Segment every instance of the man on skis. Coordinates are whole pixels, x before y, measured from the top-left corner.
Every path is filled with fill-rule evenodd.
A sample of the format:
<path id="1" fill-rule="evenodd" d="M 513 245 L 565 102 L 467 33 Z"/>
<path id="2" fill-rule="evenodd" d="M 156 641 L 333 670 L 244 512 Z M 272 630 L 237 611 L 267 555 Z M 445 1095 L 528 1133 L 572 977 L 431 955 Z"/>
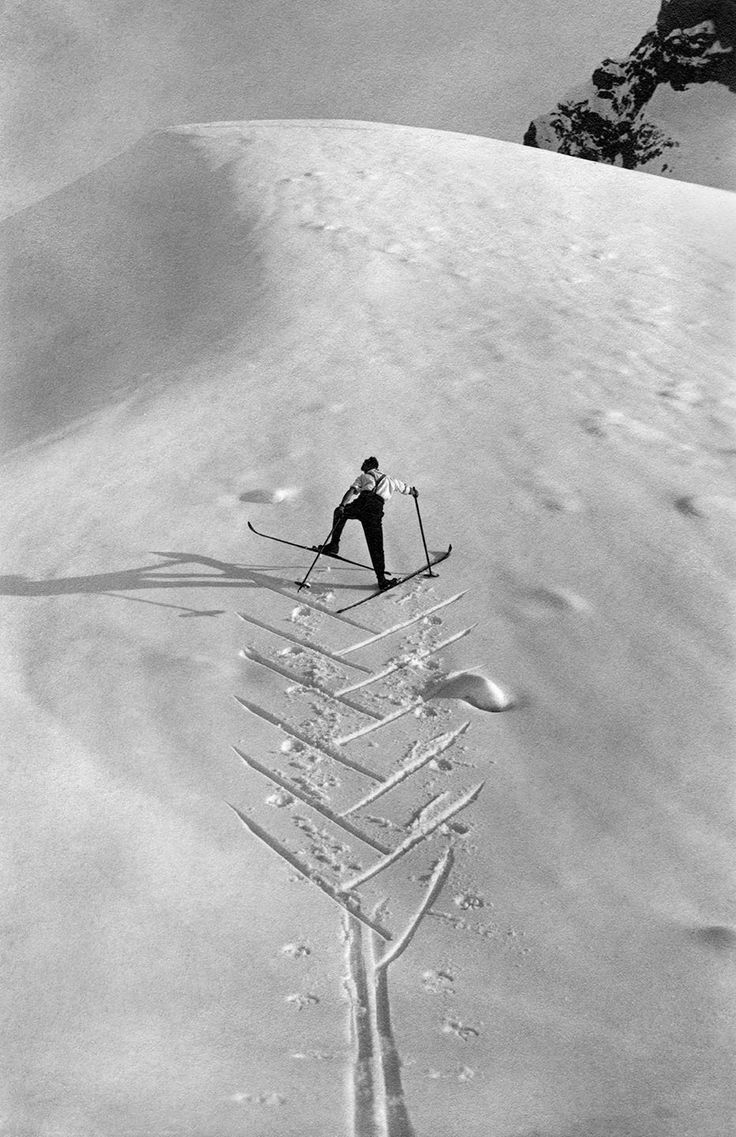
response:
<path id="1" fill-rule="evenodd" d="M 418 497 L 418 489 L 381 471 L 376 457 L 372 456 L 365 459 L 361 466 L 361 472 L 348 489 L 333 514 L 333 527 L 328 543 L 320 548 L 322 553 L 333 556 L 339 552 L 340 539 L 347 520 L 356 519 L 361 522 L 373 568 L 381 591 L 390 588 L 396 581 L 385 574 L 382 521 L 385 503 L 389 501 L 394 492 Z"/>

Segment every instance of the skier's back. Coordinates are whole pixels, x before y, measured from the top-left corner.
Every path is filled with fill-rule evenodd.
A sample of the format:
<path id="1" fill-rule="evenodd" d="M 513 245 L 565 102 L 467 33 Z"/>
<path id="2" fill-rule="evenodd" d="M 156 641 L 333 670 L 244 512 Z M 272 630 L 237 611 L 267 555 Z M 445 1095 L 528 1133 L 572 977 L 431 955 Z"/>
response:
<path id="1" fill-rule="evenodd" d="M 348 489 L 333 514 L 333 527 L 328 543 L 321 548 L 325 554 L 334 555 L 339 552 L 340 539 L 347 520 L 356 519 L 361 522 L 373 567 L 381 590 L 388 588 L 395 582 L 385 574 L 382 521 L 385 505 L 396 492 L 418 496 L 416 488 L 380 470 L 377 458 L 372 456 L 365 459 L 361 466 L 361 472 Z"/>

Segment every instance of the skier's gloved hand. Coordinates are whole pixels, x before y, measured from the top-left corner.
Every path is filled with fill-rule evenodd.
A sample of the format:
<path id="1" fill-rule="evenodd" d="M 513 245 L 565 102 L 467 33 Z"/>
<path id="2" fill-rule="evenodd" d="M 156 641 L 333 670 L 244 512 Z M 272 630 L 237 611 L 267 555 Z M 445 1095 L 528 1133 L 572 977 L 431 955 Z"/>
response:
<path id="1" fill-rule="evenodd" d="M 418 493 L 418 489 L 414 486 L 413 485 L 410 489 L 411 494 L 414 498 L 418 498 L 419 494 Z"/>
<path id="2" fill-rule="evenodd" d="M 343 515 L 345 510 L 345 507 L 342 503 L 337 506 L 335 512 L 339 515 L 337 516 L 341 516 Z"/>

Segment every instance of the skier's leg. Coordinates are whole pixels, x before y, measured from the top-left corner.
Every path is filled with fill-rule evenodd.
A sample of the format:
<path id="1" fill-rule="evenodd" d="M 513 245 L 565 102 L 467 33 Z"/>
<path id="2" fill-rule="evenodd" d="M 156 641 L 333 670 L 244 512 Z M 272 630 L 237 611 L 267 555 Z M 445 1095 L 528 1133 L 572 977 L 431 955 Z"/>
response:
<path id="1" fill-rule="evenodd" d="M 347 520 L 355 516 L 352 505 L 349 505 L 342 510 L 336 509 L 333 514 L 333 529 L 328 543 L 322 547 L 322 552 L 328 554 L 333 555 L 339 553 L 339 546 L 341 537 Z"/>
<path id="2" fill-rule="evenodd" d="M 383 584 L 385 580 L 385 566 L 382 523 L 383 509 L 381 503 L 376 507 L 372 507 L 363 511 L 360 517 L 372 565 L 375 572 L 379 585 Z"/>

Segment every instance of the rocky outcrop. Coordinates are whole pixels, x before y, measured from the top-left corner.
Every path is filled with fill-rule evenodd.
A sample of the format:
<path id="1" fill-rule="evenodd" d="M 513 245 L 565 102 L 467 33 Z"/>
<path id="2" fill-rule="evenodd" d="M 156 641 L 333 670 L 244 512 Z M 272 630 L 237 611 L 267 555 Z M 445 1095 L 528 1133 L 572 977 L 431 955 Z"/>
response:
<path id="1" fill-rule="evenodd" d="M 677 151 L 688 144 L 687 131 L 671 130 L 678 117 L 660 96 L 663 92 L 671 102 L 676 92 L 684 92 L 696 85 L 712 85 L 721 99 L 717 113 L 722 114 L 723 93 L 736 93 L 736 0 L 664 0 L 654 27 L 647 31 L 632 53 L 623 60 L 604 59 L 584 88 L 561 101 L 553 111 L 532 121 L 524 137 L 524 144 L 594 161 L 720 185 L 724 177 L 697 176 L 698 171 L 679 172 L 679 167 L 688 168 Z M 701 121 L 697 128 L 707 130 L 708 124 Z"/>

